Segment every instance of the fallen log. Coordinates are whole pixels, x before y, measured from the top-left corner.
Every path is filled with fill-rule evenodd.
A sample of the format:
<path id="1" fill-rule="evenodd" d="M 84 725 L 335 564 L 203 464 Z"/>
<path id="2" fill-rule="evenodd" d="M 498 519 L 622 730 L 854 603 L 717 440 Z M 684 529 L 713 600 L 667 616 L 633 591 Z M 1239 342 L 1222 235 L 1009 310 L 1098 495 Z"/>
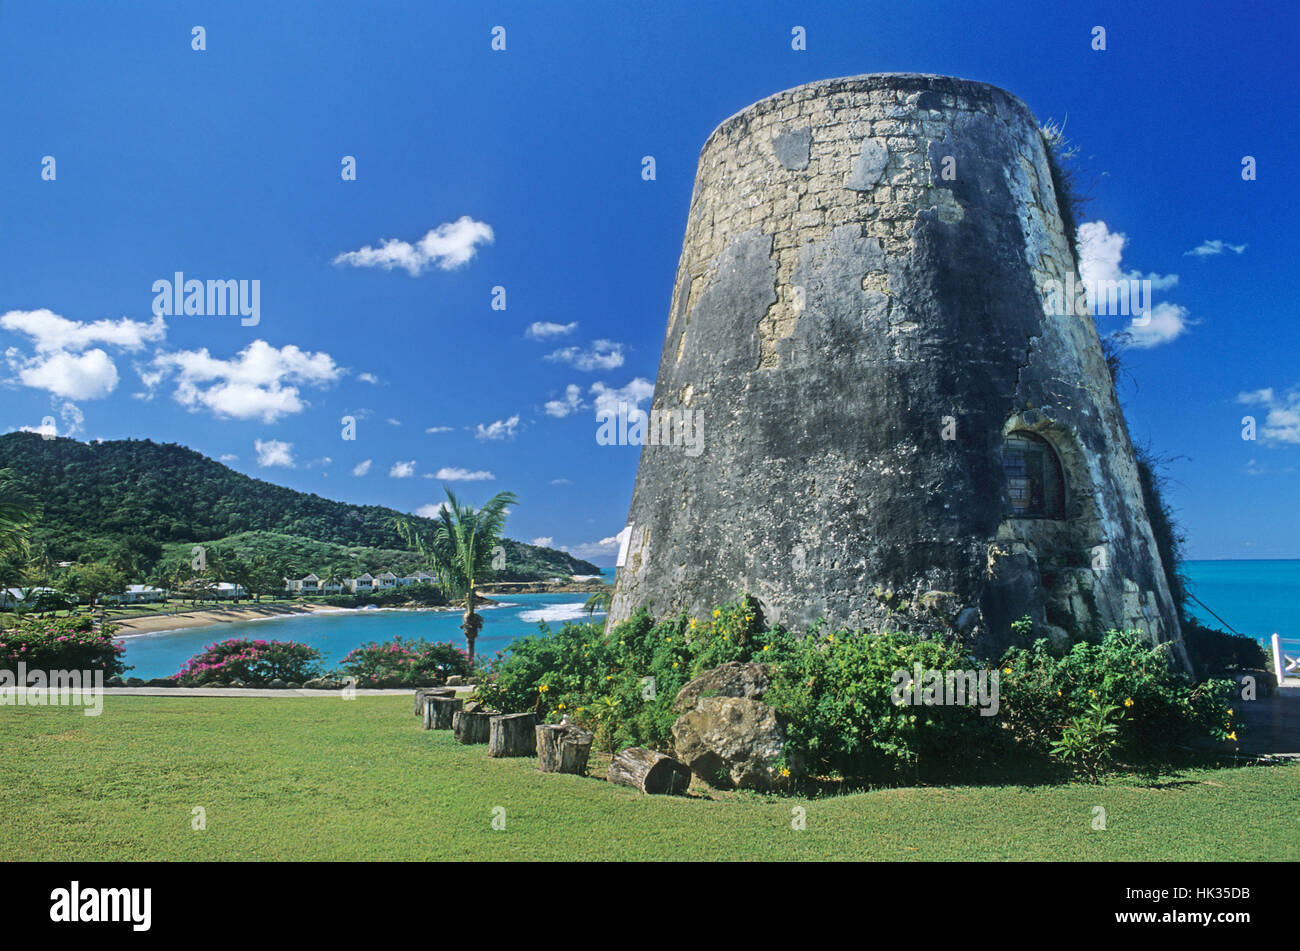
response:
<path id="1" fill-rule="evenodd" d="M 640 747 L 631 747 L 620 752 L 613 759 L 608 769 L 607 777 L 609 782 L 632 787 L 648 794 L 685 794 L 691 780 L 691 771 L 686 765 L 661 753 Z"/>
<path id="2" fill-rule="evenodd" d="M 519 713 L 517 714 L 500 714 L 490 716 L 488 756 L 495 757 L 531 756 L 536 753 L 536 738 L 534 730 L 537 716 L 533 713 Z"/>
<path id="3" fill-rule="evenodd" d="M 463 709 L 453 713 L 452 720 L 452 729 L 457 741 L 465 745 L 487 743 L 489 740 L 491 714 L 479 711 L 471 711 Z"/>
<path id="4" fill-rule="evenodd" d="M 463 700 L 456 698 L 437 696 L 426 696 L 423 724 L 425 730 L 450 730 L 452 726 L 452 715 L 463 708 Z"/>
<path id="5" fill-rule="evenodd" d="M 544 724 L 534 727 L 539 769 L 543 772 L 585 775 L 588 760 L 594 736 L 591 732 L 572 724 Z"/>

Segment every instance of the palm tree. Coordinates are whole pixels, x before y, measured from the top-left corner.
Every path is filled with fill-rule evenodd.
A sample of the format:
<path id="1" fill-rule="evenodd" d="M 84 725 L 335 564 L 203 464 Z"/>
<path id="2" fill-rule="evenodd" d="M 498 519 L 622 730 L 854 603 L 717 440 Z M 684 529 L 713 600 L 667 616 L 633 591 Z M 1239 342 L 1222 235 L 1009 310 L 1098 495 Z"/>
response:
<path id="1" fill-rule="evenodd" d="M 395 519 L 395 529 L 404 540 L 418 551 L 449 597 L 455 600 L 463 598 L 465 605 L 462 627 L 466 637 L 469 660 L 473 662 L 475 643 L 484 619 L 475 611 L 477 598 L 476 587 L 489 576 L 493 548 L 500 543 L 508 506 L 517 504 L 517 498 L 510 492 L 498 493 L 478 509 L 460 503 L 452 491 L 444 486 L 448 501 L 439 513 L 431 538 L 424 538 L 407 519 Z"/>
<path id="2" fill-rule="evenodd" d="M 12 469 L 0 469 L 0 559 L 10 559 L 14 561 L 24 561 L 29 550 L 29 530 L 39 513 L 38 506 L 14 488 Z M 0 585 L 0 608 L 7 596 L 7 588 Z M 0 581 L 17 580 L 5 578 Z"/>
<path id="3" fill-rule="evenodd" d="M 601 611 L 608 612 L 612 598 L 612 588 L 605 586 L 599 590 L 592 594 L 590 598 L 584 603 L 584 610 L 590 620 L 596 611 Z"/>

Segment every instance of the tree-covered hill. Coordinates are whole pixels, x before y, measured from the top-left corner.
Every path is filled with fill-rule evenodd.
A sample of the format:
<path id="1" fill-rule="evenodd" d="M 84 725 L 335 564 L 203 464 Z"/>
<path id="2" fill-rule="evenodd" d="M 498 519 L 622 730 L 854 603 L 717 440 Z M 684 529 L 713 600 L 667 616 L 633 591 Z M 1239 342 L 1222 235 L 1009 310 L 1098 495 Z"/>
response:
<path id="1" fill-rule="evenodd" d="M 84 561 L 106 556 L 129 540 L 136 545 L 219 544 L 277 553 L 314 571 L 313 558 L 333 563 L 396 568 L 415 565 L 415 557 L 395 531 L 391 520 L 405 514 L 382 506 L 346 504 L 246 476 L 187 447 L 144 440 L 122 440 L 86 443 L 64 438 L 46 439 L 35 433 L 16 432 L 0 436 L 0 467 L 12 470 L 16 486 L 40 504 L 41 516 L 31 533 L 52 561 Z M 596 566 L 558 551 L 506 540 L 506 576 L 527 580 L 541 576 L 600 573 Z M 411 517 L 413 522 L 431 529 L 432 521 Z M 402 560 L 398 565 L 383 563 L 389 557 Z"/>

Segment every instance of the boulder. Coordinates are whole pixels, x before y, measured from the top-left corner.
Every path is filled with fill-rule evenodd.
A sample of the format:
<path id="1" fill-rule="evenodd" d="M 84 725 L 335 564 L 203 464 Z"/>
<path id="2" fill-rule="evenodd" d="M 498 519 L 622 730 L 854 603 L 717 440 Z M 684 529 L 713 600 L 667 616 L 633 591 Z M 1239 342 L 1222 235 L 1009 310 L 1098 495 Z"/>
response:
<path id="1" fill-rule="evenodd" d="M 329 678 L 314 678 L 305 681 L 303 685 L 304 689 L 338 689 L 342 686 L 339 682 Z"/>
<path id="2" fill-rule="evenodd" d="M 768 666 L 757 663 L 745 663 L 733 661 L 708 671 L 690 681 L 679 691 L 673 705 L 674 712 L 685 713 L 695 708 L 702 697 L 715 696 L 761 700 L 770 687 L 770 672 Z"/>
<path id="3" fill-rule="evenodd" d="M 462 676 L 458 675 L 452 675 L 447 678 L 446 683 L 449 686 L 460 686 L 464 685 L 464 680 Z"/>
<path id="4" fill-rule="evenodd" d="M 130 677 L 126 679 L 126 686 L 131 687 L 141 687 L 145 685 L 145 681 L 143 679 L 136 677 Z"/>
<path id="5" fill-rule="evenodd" d="M 287 689 L 300 689 L 302 685 L 300 683 L 293 681 L 287 682 Z"/>
<path id="6" fill-rule="evenodd" d="M 694 774 L 717 788 L 741 788 L 768 790 L 787 785 L 790 773 L 781 765 L 785 755 L 785 737 L 772 707 L 760 701 L 741 697 L 713 696 L 700 699 L 695 708 L 678 718 L 672 728 L 677 758 L 687 765 Z"/>
<path id="7" fill-rule="evenodd" d="M 268 687 L 276 689 L 282 689 L 287 686 L 287 682 L 280 678 L 274 678 L 269 682 Z"/>
<path id="8" fill-rule="evenodd" d="M 107 679 L 105 683 L 106 687 L 122 687 L 126 685 L 125 681 L 120 675 L 115 675 Z"/>

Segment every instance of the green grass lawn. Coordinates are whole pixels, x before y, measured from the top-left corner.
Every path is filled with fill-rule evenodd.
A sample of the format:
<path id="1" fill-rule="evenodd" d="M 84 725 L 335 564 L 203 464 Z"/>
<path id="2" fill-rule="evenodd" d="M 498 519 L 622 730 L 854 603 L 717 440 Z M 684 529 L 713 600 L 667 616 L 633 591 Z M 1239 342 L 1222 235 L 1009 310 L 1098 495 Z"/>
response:
<path id="1" fill-rule="evenodd" d="M 1153 782 L 1125 780 L 1098 787 L 1083 785 L 887 789 L 812 800 L 693 790 L 690 798 L 649 797 L 595 778 L 540 774 L 533 760 L 489 760 L 484 746 L 461 747 L 448 732 L 423 732 L 406 697 L 244 699 L 122 697 L 107 697 L 102 717 L 86 717 L 78 707 L 0 707 L 0 860 L 318 860 L 341 859 L 1018 860 L 1225 860 L 1300 859 L 1293 823 L 1300 804 L 1300 764 L 1188 771 Z M 193 808 L 206 810 L 206 831 L 191 830 Z M 1092 830 L 1095 805 L 1106 809 L 1106 831 Z M 791 828 L 795 807 L 806 809 L 806 830 Z M 504 808 L 505 830 L 492 829 L 494 808 Z"/>

